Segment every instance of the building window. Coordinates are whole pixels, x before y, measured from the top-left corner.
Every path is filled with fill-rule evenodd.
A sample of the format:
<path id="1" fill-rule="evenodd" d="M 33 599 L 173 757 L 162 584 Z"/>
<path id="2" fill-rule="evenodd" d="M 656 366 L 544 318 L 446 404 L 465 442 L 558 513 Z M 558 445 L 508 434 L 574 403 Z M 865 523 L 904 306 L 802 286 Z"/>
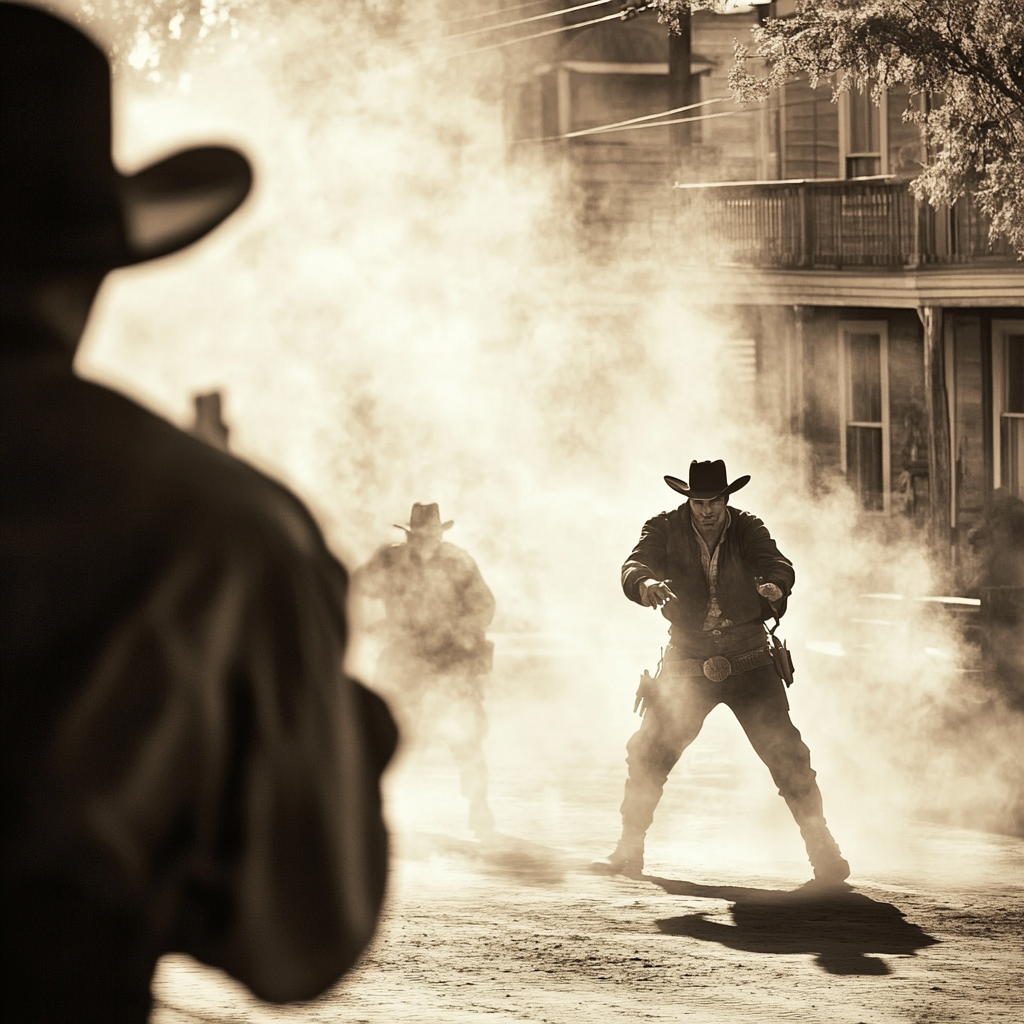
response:
<path id="1" fill-rule="evenodd" d="M 993 454 L 994 486 L 1004 488 L 1018 497 L 1024 497 L 1024 321 L 993 321 L 993 439 L 996 450 Z"/>
<path id="2" fill-rule="evenodd" d="M 884 174 L 888 172 L 886 133 L 883 129 L 887 119 L 887 98 L 884 92 L 878 105 L 874 102 L 870 86 L 862 89 L 853 88 L 842 97 L 840 105 L 840 135 L 842 155 L 841 164 L 846 179 Z"/>
<path id="3" fill-rule="evenodd" d="M 844 176 L 839 163 L 839 125 L 836 105 L 831 102 L 830 87 L 824 84 L 813 90 L 805 78 L 798 78 L 786 83 L 782 93 L 782 102 L 778 112 L 780 120 L 779 177 L 785 179 L 835 178 Z"/>
<path id="4" fill-rule="evenodd" d="M 890 505 L 890 471 L 888 399 L 888 347 L 887 324 L 871 322 L 840 323 L 840 362 L 842 382 L 841 433 L 841 454 L 843 468 L 863 510 L 871 512 L 888 512 Z"/>

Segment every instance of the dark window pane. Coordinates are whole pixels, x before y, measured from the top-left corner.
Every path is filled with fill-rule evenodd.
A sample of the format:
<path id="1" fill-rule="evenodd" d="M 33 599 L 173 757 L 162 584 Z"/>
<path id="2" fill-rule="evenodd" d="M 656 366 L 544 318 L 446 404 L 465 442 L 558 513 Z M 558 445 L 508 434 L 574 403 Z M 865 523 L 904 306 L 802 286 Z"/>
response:
<path id="1" fill-rule="evenodd" d="M 882 443 L 882 427 L 860 427 L 848 426 L 847 431 L 847 477 L 859 497 L 862 508 L 868 511 L 884 511 L 883 486 Z"/>
<path id="2" fill-rule="evenodd" d="M 869 89 L 860 90 L 852 89 L 849 96 L 850 123 L 849 152 L 853 154 L 878 153 L 880 149 L 879 114 L 879 107 L 874 104 Z"/>
<path id="3" fill-rule="evenodd" d="M 1014 416 L 1003 416 L 1001 422 L 1001 483 L 1010 493 L 1023 498 L 1022 485 L 1024 481 L 1024 417 Z"/>
<path id="4" fill-rule="evenodd" d="M 984 381 L 982 360 L 981 317 L 976 315 L 953 317 L 953 423 L 955 490 L 958 522 L 973 525 L 982 514 L 988 489 L 987 477 L 990 471 L 986 466 L 984 438 L 986 417 L 983 401 Z"/>
<path id="5" fill-rule="evenodd" d="M 881 166 L 880 157 L 872 156 L 847 157 L 847 178 L 863 177 L 877 175 L 881 173 Z"/>
<path id="6" fill-rule="evenodd" d="M 823 84 L 816 90 L 811 89 L 806 79 L 796 79 L 786 84 L 781 112 L 783 127 L 782 178 L 834 178 L 844 175 L 839 160 L 839 126 L 837 105 L 830 102 L 830 87 Z"/>
<path id="7" fill-rule="evenodd" d="M 848 342 L 850 385 L 849 420 L 855 422 L 880 423 L 882 419 L 881 396 L 881 347 L 879 334 L 849 334 Z"/>
<path id="8" fill-rule="evenodd" d="M 1024 334 L 1009 334 L 1007 338 L 1006 363 L 1007 399 L 1005 412 L 1013 412 L 1024 413 Z"/>

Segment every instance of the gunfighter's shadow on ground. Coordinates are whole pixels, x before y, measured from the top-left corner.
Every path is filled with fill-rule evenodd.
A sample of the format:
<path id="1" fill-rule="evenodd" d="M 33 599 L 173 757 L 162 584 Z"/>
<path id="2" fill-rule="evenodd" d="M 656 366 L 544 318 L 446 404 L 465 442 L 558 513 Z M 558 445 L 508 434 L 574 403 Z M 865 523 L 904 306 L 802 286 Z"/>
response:
<path id="1" fill-rule="evenodd" d="M 658 929 L 668 935 L 688 936 L 702 941 L 716 942 L 733 949 L 766 954 L 815 954 L 816 963 L 828 973 L 840 975 L 889 975 L 889 965 L 871 954 L 910 955 L 939 941 L 914 924 L 893 904 L 876 901 L 845 886 L 820 889 L 812 885 L 792 891 L 709 885 L 645 876 L 670 894 L 732 901 L 733 925 L 711 922 L 703 912 L 656 921 Z"/>

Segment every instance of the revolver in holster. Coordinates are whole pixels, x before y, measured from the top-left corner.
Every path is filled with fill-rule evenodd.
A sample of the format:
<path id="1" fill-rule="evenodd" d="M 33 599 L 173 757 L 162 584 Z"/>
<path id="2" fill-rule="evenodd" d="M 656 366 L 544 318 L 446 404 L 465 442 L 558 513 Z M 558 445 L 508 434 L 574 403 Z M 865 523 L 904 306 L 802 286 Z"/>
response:
<path id="1" fill-rule="evenodd" d="M 639 710 L 640 717 L 642 718 L 649 705 L 653 702 L 655 677 L 654 679 L 646 669 L 642 674 L 635 698 L 634 709 L 634 713 Z"/>

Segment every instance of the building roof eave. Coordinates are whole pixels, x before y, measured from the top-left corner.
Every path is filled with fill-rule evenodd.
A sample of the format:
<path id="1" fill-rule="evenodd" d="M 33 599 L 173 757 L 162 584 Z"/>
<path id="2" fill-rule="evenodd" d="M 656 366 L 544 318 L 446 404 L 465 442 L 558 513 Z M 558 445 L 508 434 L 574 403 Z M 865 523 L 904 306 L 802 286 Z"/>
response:
<path id="1" fill-rule="evenodd" d="M 1001 266 L 967 266 L 909 269 L 880 269 L 792 270 L 733 267 L 704 267 L 680 266 L 675 277 L 690 301 L 698 305 L 801 305 L 835 307 L 917 308 L 928 306 L 966 307 L 1024 307 L 1024 265 L 1005 264 Z"/>

